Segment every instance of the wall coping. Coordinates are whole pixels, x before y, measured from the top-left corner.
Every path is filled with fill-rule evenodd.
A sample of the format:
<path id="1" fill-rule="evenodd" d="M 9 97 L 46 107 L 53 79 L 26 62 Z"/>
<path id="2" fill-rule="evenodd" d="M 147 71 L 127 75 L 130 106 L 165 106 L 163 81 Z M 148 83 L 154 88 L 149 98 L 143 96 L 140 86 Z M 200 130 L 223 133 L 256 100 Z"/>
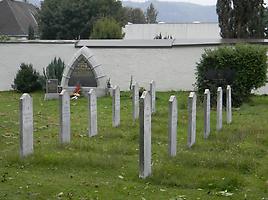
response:
<path id="1" fill-rule="evenodd" d="M 3 44 L 74 44 L 74 48 L 81 48 L 85 46 L 89 48 L 173 48 L 185 46 L 184 47 L 190 46 L 188 47 L 197 46 L 212 46 L 227 45 L 241 43 L 260 44 L 264 45 L 268 45 L 268 39 L 244 39 L 246 40 L 238 39 L 195 39 L 197 40 L 189 39 L 164 39 L 160 40 L 77 40 L 34 40 L 12 41 L 13 40 L 7 41 L 0 41 L 0 45 Z"/>

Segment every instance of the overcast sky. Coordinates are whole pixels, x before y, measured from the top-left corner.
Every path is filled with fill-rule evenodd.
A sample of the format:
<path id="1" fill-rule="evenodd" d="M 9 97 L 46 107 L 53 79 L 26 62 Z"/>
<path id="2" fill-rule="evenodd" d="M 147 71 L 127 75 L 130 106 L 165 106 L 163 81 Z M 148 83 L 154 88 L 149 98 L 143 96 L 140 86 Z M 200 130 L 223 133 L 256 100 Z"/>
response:
<path id="1" fill-rule="evenodd" d="M 161 1 L 172 1 L 185 2 L 194 3 L 204 5 L 215 5 L 217 0 L 158 0 Z M 130 0 L 133 1 L 140 2 L 144 2 L 147 0 Z M 266 3 L 268 3 L 268 0 L 265 0 Z M 127 0 L 122 0 L 125 1 Z"/>

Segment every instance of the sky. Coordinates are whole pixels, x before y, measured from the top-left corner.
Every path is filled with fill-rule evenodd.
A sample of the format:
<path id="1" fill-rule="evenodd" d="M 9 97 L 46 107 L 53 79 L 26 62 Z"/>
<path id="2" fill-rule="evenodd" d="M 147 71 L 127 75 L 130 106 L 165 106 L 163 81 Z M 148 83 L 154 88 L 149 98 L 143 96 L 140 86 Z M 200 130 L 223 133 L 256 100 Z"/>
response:
<path id="1" fill-rule="evenodd" d="M 204 5 L 215 5 L 217 0 L 158 0 L 161 1 L 170 1 L 185 2 L 194 3 Z M 140 2 L 144 2 L 147 0 L 132 0 L 130 1 Z M 268 3 L 268 0 L 265 0 L 265 3 Z"/>

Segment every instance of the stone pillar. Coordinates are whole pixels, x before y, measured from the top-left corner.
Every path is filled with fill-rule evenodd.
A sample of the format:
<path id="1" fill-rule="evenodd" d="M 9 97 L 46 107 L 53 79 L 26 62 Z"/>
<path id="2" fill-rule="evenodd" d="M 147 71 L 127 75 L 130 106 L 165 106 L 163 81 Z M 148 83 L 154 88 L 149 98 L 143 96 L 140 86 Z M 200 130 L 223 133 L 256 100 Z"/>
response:
<path id="1" fill-rule="evenodd" d="M 139 152 L 139 177 L 143 179 L 151 175 L 151 104 L 151 100 L 150 93 L 146 91 L 144 91 L 140 99 L 140 113 L 139 111 L 140 117 L 140 133 Z"/>
<path id="2" fill-rule="evenodd" d="M 98 131 L 97 124 L 97 102 L 96 91 L 94 89 L 90 89 L 89 93 L 88 94 L 88 104 L 89 122 L 89 126 L 88 131 L 89 137 L 91 137 L 97 135 Z"/>
<path id="3" fill-rule="evenodd" d="M 188 147 L 190 148 L 195 144 L 196 138 L 196 96 L 195 92 L 191 92 L 188 98 Z"/>
<path id="4" fill-rule="evenodd" d="M 227 124 L 231 124 L 232 120 L 232 105 L 231 90 L 231 86 L 229 85 L 227 86 L 226 97 L 226 110 L 227 120 Z"/>
<path id="5" fill-rule="evenodd" d="M 139 87 L 138 83 L 136 83 L 132 85 L 132 111 L 133 121 L 134 121 L 139 118 Z"/>
<path id="6" fill-rule="evenodd" d="M 177 135 L 178 117 L 177 100 L 176 96 L 171 96 L 169 100 L 169 127 L 168 150 L 169 154 L 171 157 L 176 156 L 177 146 Z"/>
<path id="7" fill-rule="evenodd" d="M 25 157 L 33 153 L 33 112 L 32 97 L 28 94 L 23 94 L 20 99 L 20 158 Z"/>
<path id="8" fill-rule="evenodd" d="M 223 97 L 222 88 L 220 87 L 218 87 L 217 92 L 217 124 L 216 129 L 217 131 L 221 131 L 222 129 L 222 97 L 223 99 L 222 95 Z"/>
<path id="9" fill-rule="evenodd" d="M 60 111 L 59 116 L 60 114 L 60 128 L 59 137 L 59 141 L 61 144 L 66 143 L 70 143 L 71 138 L 71 134 L 70 117 L 70 97 L 69 93 L 65 90 L 62 90 L 62 91 L 59 96 Z"/>
<path id="10" fill-rule="evenodd" d="M 208 89 L 206 89 L 204 93 L 204 137 L 206 140 L 209 136 L 210 132 L 210 112 L 211 108 L 210 101 L 210 90 Z"/>
<path id="11" fill-rule="evenodd" d="M 151 103 L 151 109 L 152 113 L 155 113 L 156 111 L 156 86 L 155 81 L 152 80 L 150 84 L 150 89 Z"/>
<path id="12" fill-rule="evenodd" d="M 117 86 L 116 85 L 113 89 L 112 102 L 113 106 L 111 107 L 113 107 L 112 111 L 113 119 L 113 127 L 118 127 L 120 124 L 120 88 Z"/>

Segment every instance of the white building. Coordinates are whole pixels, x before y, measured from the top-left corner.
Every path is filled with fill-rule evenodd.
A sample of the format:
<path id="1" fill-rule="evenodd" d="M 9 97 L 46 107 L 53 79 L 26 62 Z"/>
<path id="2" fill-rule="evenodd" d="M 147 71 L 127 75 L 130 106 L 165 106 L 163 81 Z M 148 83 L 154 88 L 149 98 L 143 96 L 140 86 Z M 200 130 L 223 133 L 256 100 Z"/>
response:
<path id="1" fill-rule="evenodd" d="M 170 36 L 174 39 L 221 39 L 220 32 L 219 24 L 217 23 L 202 23 L 197 22 L 193 23 L 186 23 L 170 24 L 166 23 L 152 24 L 130 24 L 126 25 L 123 29 L 123 31 L 125 35 L 124 39 L 128 40 L 139 39 L 150 40 L 161 34 L 163 38 L 166 37 Z"/>

